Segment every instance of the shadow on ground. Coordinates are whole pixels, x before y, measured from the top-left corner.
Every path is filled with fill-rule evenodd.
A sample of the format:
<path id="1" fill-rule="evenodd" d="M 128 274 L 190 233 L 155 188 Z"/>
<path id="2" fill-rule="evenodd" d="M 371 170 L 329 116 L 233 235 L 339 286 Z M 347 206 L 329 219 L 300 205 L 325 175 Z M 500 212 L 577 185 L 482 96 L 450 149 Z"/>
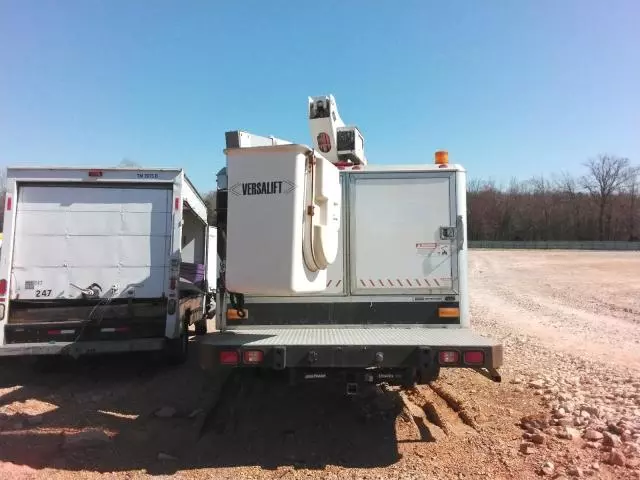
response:
<path id="1" fill-rule="evenodd" d="M 141 470 L 154 474 L 166 474 L 181 470 L 243 466 L 259 466 L 269 469 L 285 466 L 320 468 L 329 465 L 364 468 L 386 466 L 399 460 L 394 421 L 400 412 L 397 395 L 392 393 L 376 394 L 370 398 L 357 400 L 345 396 L 343 389 L 322 383 L 289 387 L 286 378 L 276 375 L 234 375 L 225 383 L 222 375 L 207 374 L 196 365 L 195 348 L 191 348 L 191 359 L 181 367 L 167 367 L 149 355 L 125 355 L 89 358 L 65 363 L 52 372 L 39 372 L 17 359 L 2 360 L 0 367 L 0 460 L 39 469 L 49 467 L 72 471 L 111 472 Z M 67 435 L 87 429 L 102 431 L 112 438 L 99 437 L 96 445 L 69 446 Z M 171 415 L 162 419 L 156 415 L 163 406 Z"/>

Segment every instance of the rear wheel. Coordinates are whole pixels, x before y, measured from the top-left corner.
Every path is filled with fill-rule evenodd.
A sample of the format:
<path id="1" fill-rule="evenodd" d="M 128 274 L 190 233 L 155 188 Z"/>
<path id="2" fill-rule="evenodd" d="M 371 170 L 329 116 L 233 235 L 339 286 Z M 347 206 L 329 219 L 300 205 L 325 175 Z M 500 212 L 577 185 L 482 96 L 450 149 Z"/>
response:
<path id="1" fill-rule="evenodd" d="M 172 365 L 179 365 L 184 363 L 188 357 L 188 347 L 189 341 L 188 328 L 188 324 L 185 320 L 182 324 L 180 336 L 174 339 L 167 339 L 166 344 L 166 357 L 168 362 Z"/>
<path id="2" fill-rule="evenodd" d="M 63 363 L 62 358 L 56 355 L 44 355 L 42 356 L 28 357 L 27 362 L 35 372 L 43 374 L 50 373 L 54 373 L 60 370 Z"/>
<path id="3" fill-rule="evenodd" d="M 195 334 L 199 336 L 201 335 L 205 335 L 207 332 L 207 320 L 206 316 L 202 316 L 204 317 L 200 320 L 194 323 L 195 329 Z"/>

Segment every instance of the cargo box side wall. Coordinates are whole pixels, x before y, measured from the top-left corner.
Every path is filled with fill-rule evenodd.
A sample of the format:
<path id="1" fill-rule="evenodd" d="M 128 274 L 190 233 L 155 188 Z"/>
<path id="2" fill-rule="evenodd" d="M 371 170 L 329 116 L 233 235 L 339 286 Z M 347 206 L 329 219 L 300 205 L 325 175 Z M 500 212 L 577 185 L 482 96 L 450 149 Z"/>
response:
<path id="1" fill-rule="evenodd" d="M 182 238 L 182 245 L 181 258 L 182 262 L 186 262 L 201 265 L 205 264 L 205 251 L 206 229 L 207 225 L 201 220 L 191 211 L 185 209 L 183 215 Z"/>
<path id="2" fill-rule="evenodd" d="M 469 289 L 468 282 L 468 248 L 467 215 L 467 178 L 466 171 L 459 171 L 456 175 L 456 223 L 458 230 L 458 237 L 456 242 L 457 256 L 457 264 L 459 284 L 459 292 L 460 325 L 469 329 L 470 323 Z"/>

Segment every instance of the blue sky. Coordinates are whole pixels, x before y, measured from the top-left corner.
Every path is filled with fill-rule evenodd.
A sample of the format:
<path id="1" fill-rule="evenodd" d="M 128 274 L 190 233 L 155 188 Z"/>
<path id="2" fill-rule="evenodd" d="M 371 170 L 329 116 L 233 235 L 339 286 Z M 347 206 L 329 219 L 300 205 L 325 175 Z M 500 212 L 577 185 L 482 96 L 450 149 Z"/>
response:
<path id="1" fill-rule="evenodd" d="M 466 166 L 470 176 L 501 180 L 564 171 L 580 173 L 583 160 L 602 152 L 625 156 L 640 164 L 640 4 L 635 0 L 578 0 L 344 1 L 300 2 L 293 1 L 37 0 L 0 0 L 0 164 L 116 165 L 125 157 L 146 166 L 183 166 L 200 191 L 215 189 L 215 172 L 224 164 L 224 131 L 242 129 L 309 144 L 306 96 L 333 92 L 345 122 L 357 124 L 365 136 L 368 160 L 377 164 L 432 162 L 434 150 L 449 149 L 451 159 Z"/>

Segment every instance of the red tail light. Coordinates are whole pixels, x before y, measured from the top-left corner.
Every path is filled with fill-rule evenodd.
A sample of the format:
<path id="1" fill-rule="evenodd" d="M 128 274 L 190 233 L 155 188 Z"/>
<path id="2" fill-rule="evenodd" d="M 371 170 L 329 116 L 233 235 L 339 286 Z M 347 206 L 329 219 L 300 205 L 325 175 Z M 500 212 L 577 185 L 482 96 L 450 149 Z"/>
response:
<path id="1" fill-rule="evenodd" d="M 170 280 L 170 288 L 171 290 L 175 290 L 176 288 L 176 279 L 175 277 L 171 277 Z"/>
<path id="2" fill-rule="evenodd" d="M 62 330 L 48 330 L 47 333 L 49 335 L 70 335 L 75 333 L 75 329 L 64 329 Z"/>
<path id="3" fill-rule="evenodd" d="M 239 360 L 239 355 L 237 351 L 221 351 L 219 356 L 220 362 L 221 364 L 226 365 L 234 365 L 238 364 Z"/>
<path id="4" fill-rule="evenodd" d="M 458 363 L 459 359 L 459 353 L 456 351 L 442 351 L 440 352 L 439 353 L 439 363 L 442 364 L 453 364 Z"/>
<path id="5" fill-rule="evenodd" d="M 176 211 L 180 209 L 180 198 L 176 197 L 174 203 L 174 207 Z"/>
<path id="6" fill-rule="evenodd" d="M 130 330 L 130 328 L 126 326 L 122 326 L 120 327 L 108 327 L 102 328 L 99 330 L 103 333 L 125 332 L 131 331 Z"/>
<path id="7" fill-rule="evenodd" d="M 485 363 L 484 362 L 484 352 L 480 351 L 466 351 L 468 352 L 464 352 L 464 363 L 467 364 L 472 364 L 476 365 Z"/>
<path id="8" fill-rule="evenodd" d="M 103 171 L 97 170 L 91 170 L 88 172 L 88 176 L 91 177 L 102 177 L 103 175 Z"/>
<path id="9" fill-rule="evenodd" d="M 12 198 L 11 196 L 7 196 L 6 203 L 6 210 L 9 211 L 12 209 Z"/>
<path id="10" fill-rule="evenodd" d="M 7 280 L 5 279 L 1 279 L 0 282 L 0 295 L 2 296 L 6 295 L 7 291 Z"/>
<path id="11" fill-rule="evenodd" d="M 257 364 L 262 362 L 263 360 L 263 352 L 259 350 L 251 350 L 243 352 L 243 362 L 246 364 Z"/>

